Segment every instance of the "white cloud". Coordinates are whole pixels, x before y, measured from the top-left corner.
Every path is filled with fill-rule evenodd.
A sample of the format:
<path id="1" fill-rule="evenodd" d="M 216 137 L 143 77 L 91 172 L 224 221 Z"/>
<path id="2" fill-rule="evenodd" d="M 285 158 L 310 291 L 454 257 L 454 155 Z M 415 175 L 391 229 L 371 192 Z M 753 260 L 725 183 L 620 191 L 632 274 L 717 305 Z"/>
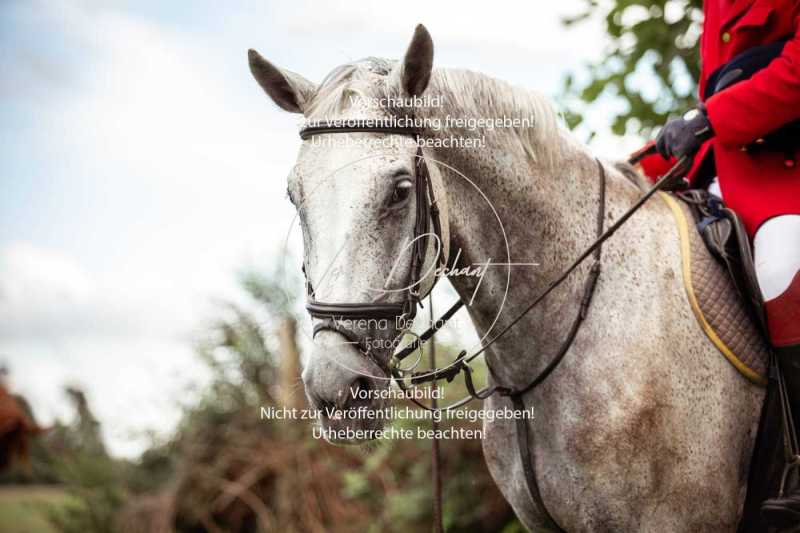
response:
<path id="1" fill-rule="evenodd" d="M 91 283 L 87 273 L 67 257 L 38 248 L 28 243 L 17 243 L 4 249 L 0 255 L 0 300 L 17 304 L 23 302 L 33 296 L 48 295 L 56 299 L 77 300 L 85 300 L 90 291 Z"/>
<path id="2" fill-rule="evenodd" d="M 14 243 L 0 250 L 0 337 L 7 340 L 32 339 L 54 341 L 92 336 L 125 339 L 136 339 L 148 336 L 174 340 L 186 339 L 197 320 L 191 296 L 173 291 L 165 291 L 170 298 L 168 306 L 160 305 L 163 287 L 139 285 L 133 289 L 115 278 L 109 283 L 101 277 L 91 275 L 88 270 L 73 259 L 59 252 L 41 248 L 29 243 Z"/>
<path id="3" fill-rule="evenodd" d="M 597 27 L 589 25 L 584 31 L 569 35 L 569 46 L 565 46 L 565 32 L 560 23 L 561 17 L 581 11 L 585 3 L 578 0 L 569 0 L 558 2 L 518 2 L 511 0 L 496 1 L 491 4 L 463 2 L 454 3 L 414 0 L 396 5 L 373 3 L 356 3 L 345 0 L 326 2 L 326 9 L 320 9 L 318 2 L 304 1 L 275 6 L 272 14 L 286 24 L 291 31 L 305 36 L 317 34 L 339 34 L 346 38 L 353 34 L 381 33 L 399 41 L 396 57 L 400 55 L 416 24 L 423 23 L 430 30 L 435 43 L 444 43 L 442 47 L 470 47 L 479 48 L 510 47 L 529 54 L 555 53 L 562 57 L 585 57 L 594 51 L 602 36 Z M 519 59 L 524 62 L 526 58 L 520 54 Z"/>

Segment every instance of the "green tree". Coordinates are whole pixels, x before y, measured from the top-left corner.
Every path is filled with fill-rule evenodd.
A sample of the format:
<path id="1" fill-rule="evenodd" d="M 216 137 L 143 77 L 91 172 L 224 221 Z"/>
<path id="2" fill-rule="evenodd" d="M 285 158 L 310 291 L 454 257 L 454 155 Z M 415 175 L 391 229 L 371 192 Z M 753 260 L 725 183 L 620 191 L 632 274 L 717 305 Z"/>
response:
<path id="1" fill-rule="evenodd" d="M 567 76 L 564 83 L 564 97 L 565 116 L 570 127 L 574 127 L 582 122 L 586 105 L 604 96 L 623 102 L 622 110 L 611 116 L 611 129 L 616 135 L 631 134 L 649 136 L 673 114 L 694 107 L 697 84 L 700 72 L 699 46 L 702 18 L 702 0 L 618 0 L 607 2 L 596 0 L 585 0 L 585 5 L 580 13 L 563 21 L 567 27 L 573 27 L 591 18 L 603 19 L 609 43 L 599 60 L 587 65 L 588 80 L 580 80 L 572 74 Z"/>

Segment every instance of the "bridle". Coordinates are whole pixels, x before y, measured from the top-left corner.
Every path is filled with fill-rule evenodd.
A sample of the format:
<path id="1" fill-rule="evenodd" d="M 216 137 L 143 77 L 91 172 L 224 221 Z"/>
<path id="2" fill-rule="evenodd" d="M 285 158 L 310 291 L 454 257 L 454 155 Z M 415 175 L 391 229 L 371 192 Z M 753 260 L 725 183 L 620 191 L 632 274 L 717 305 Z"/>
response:
<path id="1" fill-rule="evenodd" d="M 314 327 L 314 334 L 324 330 L 336 331 L 358 346 L 367 357 L 375 359 L 355 333 L 342 325 L 341 320 L 399 318 L 412 319 L 424 295 L 419 290 L 422 268 L 425 263 L 431 225 L 437 242 L 442 242 L 440 214 L 427 165 L 418 141 L 415 157 L 414 185 L 416 194 L 416 212 L 410 270 L 403 301 L 398 303 L 353 302 L 336 303 L 322 302 L 315 299 L 313 286 L 307 278 L 308 294 L 306 308 L 311 316 L 319 321 Z M 411 343 L 392 355 L 391 364 L 379 363 L 404 391 L 417 384 L 442 380 L 452 381 L 460 372 L 464 372 L 469 396 L 440 410 L 453 410 L 474 399 L 482 400 L 495 393 L 511 395 L 511 389 L 499 386 L 475 390 L 468 365 L 509 330 L 526 314 L 548 294 L 549 290 L 538 298 L 518 317 L 477 351 L 469 356 L 463 350 L 452 365 L 428 371 L 410 372 L 399 369 L 399 364 L 422 347 L 464 305 L 461 300 L 457 301 L 435 322 Z M 343 133 L 377 133 L 407 136 L 419 141 L 422 132 L 414 128 L 398 127 L 391 122 L 379 119 L 365 120 L 352 119 L 319 123 L 300 129 L 300 138 L 306 140 L 315 135 Z M 579 320 L 586 313 L 599 273 L 600 246 L 593 250 L 596 264 L 591 268 L 582 299 Z M 602 221 L 604 216 L 605 174 L 603 167 L 598 160 L 598 170 L 601 182 L 597 223 L 598 237 L 602 232 Z M 541 381 L 558 365 L 557 360 L 547 366 Z M 447 264 L 447 259 L 443 253 L 437 253 L 437 264 Z M 552 287 L 558 286 L 575 267 L 571 267 Z M 417 404 L 428 409 L 424 404 Z"/>
<path id="2" fill-rule="evenodd" d="M 373 354 L 356 333 L 343 325 L 341 321 L 367 319 L 400 319 L 411 321 L 416 315 L 417 309 L 425 295 L 420 291 L 430 240 L 430 231 L 433 230 L 436 259 L 435 267 L 445 264 L 447 260 L 441 250 L 442 236 L 440 214 L 428 168 L 422 153 L 421 145 L 417 142 L 414 168 L 414 180 L 416 211 L 409 277 L 405 285 L 403 301 L 398 303 L 358 302 L 331 303 L 316 300 L 313 288 L 307 277 L 307 298 L 306 309 L 313 318 L 319 319 L 313 330 L 313 336 L 324 330 L 335 331 L 357 346 L 363 354 L 390 376 L 392 372 L 390 367 Z M 339 133 L 380 133 L 412 137 L 417 141 L 421 131 L 411 128 L 398 127 L 384 120 L 348 120 L 350 121 L 327 122 L 304 127 L 300 132 L 301 139 L 305 140 L 316 135 Z M 438 277 L 439 269 L 435 268 L 433 275 Z"/>
<path id="3" fill-rule="evenodd" d="M 416 217 L 409 283 L 402 303 L 326 303 L 315 300 L 313 289 L 308 282 L 308 298 L 306 308 L 311 316 L 320 320 L 314 327 L 314 335 L 323 330 L 336 331 L 358 347 L 363 354 L 387 373 L 403 391 L 421 383 L 445 380 L 450 383 L 459 373 L 463 373 L 469 396 L 446 407 L 432 409 L 407 394 L 407 398 L 426 410 L 448 411 L 462 406 L 474 399 L 484 400 L 494 394 L 509 397 L 516 413 L 516 435 L 528 492 L 543 514 L 550 530 L 562 531 L 548 511 L 541 496 L 534 470 L 534 445 L 530 442 L 526 418 L 521 415 L 525 408 L 522 397 L 545 381 L 563 360 L 587 315 L 600 273 L 602 245 L 657 191 L 674 187 L 689 159 L 684 156 L 668 172 L 610 227 L 604 233 L 606 175 L 602 163 L 597 159 L 599 181 L 598 210 L 596 221 L 597 238 L 512 321 L 470 355 L 463 349 L 451 366 L 420 372 L 407 372 L 399 368 L 399 363 L 419 349 L 464 305 L 460 299 L 413 342 L 393 355 L 389 365 L 380 361 L 354 332 L 340 325 L 336 319 L 413 318 L 424 294 L 420 293 L 418 286 L 428 247 L 428 235 L 431 223 L 438 242 L 442 242 L 440 215 L 420 141 L 422 131 L 412 128 L 398 127 L 389 121 L 377 120 L 350 120 L 317 124 L 300 129 L 300 138 L 305 140 L 315 135 L 343 133 L 379 133 L 413 137 L 417 142 L 414 184 L 416 195 Z M 469 364 L 509 331 L 526 315 L 567 278 L 590 255 L 594 259 L 586 278 L 579 308 L 566 337 L 547 365 L 526 385 L 520 388 L 512 388 L 500 385 L 487 386 L 479 391 L 475 389 Z M 653 150 L 647 148 L 628 161 L 633 164 Z M 437 261 L 446 264 L 447 258 L 438 252 Z"/>

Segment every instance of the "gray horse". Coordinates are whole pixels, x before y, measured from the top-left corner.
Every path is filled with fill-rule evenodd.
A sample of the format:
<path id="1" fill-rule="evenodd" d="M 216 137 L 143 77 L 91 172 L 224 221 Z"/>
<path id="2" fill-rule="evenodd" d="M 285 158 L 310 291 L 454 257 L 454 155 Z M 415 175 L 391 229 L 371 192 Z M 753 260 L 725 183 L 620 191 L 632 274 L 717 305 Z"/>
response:
<path id="1" fill-rule="evenodd" d="M 743 507 L 750 462 L 764 391 L 746 380 L 720 355 L 698 326 L 682 285 L 679 242 L 670 210 L 661 200 L 653 199 L 604 245 L 603 266 L 590 312 L 561 365 L 542 386 L 524 396 L 525 407 L 535 406 L 536 419 L 527 426 L 535 442 L 535 472 L 543 500 L 558 525 L 568 531 L 734 532 Z M 257 81 L 279 107 L 308 119 L 413 117 L 441 127 L 427 129 L 424 136 L 432 142 L 423 149 L 442 214 L 445 255 L 460 249 L 460 263 L 539 263 L 539 267 L 492 266 L 482 276 L 453 276 L 450 281 L 467 305 L 470 318 L 481 336 L 506 325 L 595 238 L 600 183 L 596 158 L 561 127 L 551 106 L 542 96 L 471 71 L 433 68 L 433 43 L 426 29 L 419 25 L 401 63 L 371 58 L 338 67 L 319 85 L 273 65 L 251 49 L 250 66 Z M 305 268 L 318 300 L 329 302 L 398 301 L 398 281 L 409 276 L 409 240 L 414 232 L 413 176 L 416 145 L 400 142 L 366 143 L 401 137 L 367 132 L 320 136 L 331 143 L 304 141 L 289 177 L 289 197 L 298 208 L 304 240 Z M 508 387 L 524 387 L 558 349 L 578 309 L 589 266 L 585 265 L 486 352 L 494 381 Z M 317 334 L 302 377 L 313 406 L 382 408 L 386 399 L 353 399 L 353 389 L 385 390 L 390 386 L 380 365 L 335 331 L 323 330 Z M 527 491 L 512 420 L 485 422 L 484 454 L 493 478 L 524 524 L 531 530 L 542 531 L 545 519 Z M 603 163 L 607 179 L 606 227 L 619 217 L 641 192 L 614 165 Z M 473 129 L 469 123 L 444 119 L 451 117 L 533 117 L 534 125 Z M 380 428 L 380 421 L 329 416 L 321 422 L 327 428 Z M 438 103 L 398 109 L 398 103 L 415 96 L 440 97 Z M 367 324 L 361 333 L 395 338 L 405 326 L 391 324 L 378 334 Z M 455 147 L 445 140 L 477 137 L 479 147 Z M 493 395 L 483 409 L 510 407 L 509 399 Z M 387 361 L 392 348 L 374 351 Z"/>

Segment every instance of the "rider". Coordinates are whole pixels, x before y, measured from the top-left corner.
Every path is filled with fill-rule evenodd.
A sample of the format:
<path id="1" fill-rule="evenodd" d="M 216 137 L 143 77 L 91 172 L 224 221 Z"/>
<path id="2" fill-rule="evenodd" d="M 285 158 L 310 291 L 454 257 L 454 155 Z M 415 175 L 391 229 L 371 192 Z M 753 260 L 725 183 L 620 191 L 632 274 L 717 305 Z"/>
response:
<path id="1" fill-rule="evenodd" d="M 694 187 L 707 187 L 740 215 L 752 240 L 757 278 L 763 295 L 769 338 L 777 353 L 795 405 L 800 404 L 800 166 L 797 161 L 800 150 L 800 129 L 786 129 L 799 125 L 800 113 L 800 0 L 705 0 L 701 49 L 700 101 L 696 109 L 680 118 L 669 120 L 656 139 L 658 154 L 641 161 L 647 175 L 661 174 L 668 160 L 685 155 L 695 156 L 687 178 Z M 800 487 L 777 502 L 784 513 L 800 518 Z M 737 61 L 744 57 L 744 64 L 760 65 L 751 73 Z M 796 419 L 800 417 L 800 407 L 794 407 Z"/>

